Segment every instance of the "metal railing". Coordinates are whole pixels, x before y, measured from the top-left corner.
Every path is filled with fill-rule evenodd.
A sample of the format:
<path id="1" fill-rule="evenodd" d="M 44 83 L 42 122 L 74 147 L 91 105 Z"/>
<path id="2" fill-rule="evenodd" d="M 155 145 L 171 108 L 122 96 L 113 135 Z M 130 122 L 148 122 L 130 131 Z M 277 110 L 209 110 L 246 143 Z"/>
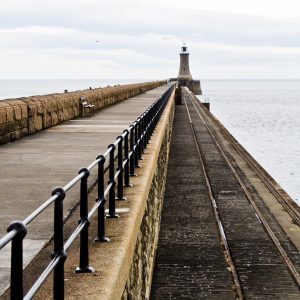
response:
<path id="1" fill-rule="evenodd" d="M 7 233 L 4 237 L 0 239 L 0 250 L 11 241 L 11 274 L 10 291 L 11 299 L 31 299 L 37 292 L 49 275 L 54 271 L 53 282 L 53 295 L 54 299 L 64 299 L 64 264 L 67 257 L 67 251 L 76 238 L 80 235 L 80 252 L 79 265 L 75 271 L 76 273 L 93 272 L 94 270 L 89 264 L 89 230 L 90 220 L 96 211 L 98 212 L 97 221 L 97 236 L 94 242 L 104 242 L 109 241 L 105 234 L 105 218 L 118 218 L 116 211 L 116 200 L 125 200 L 123 192 L 123 186 L 130 187 L 130 176 L 135 176 L 135 168 L 139 166 L 139 162 L 146 147 L 175 86 L 171 85 L 163 95 L 159 98 L 134 122 L 128 128 L 124 130 L 122 135 L 118 136 L 115 142 L 109 145 L 107 150 L 103 155 L 99 155 L 87 168 L 80 169 L 79 174 L 63 187 L 54 188 L 52 192 L 52 196 L 33 212 L 23 221 L 17 221 L 13 222 L 8 226 Z M 54 249 L 51 261 L 36 281 L 24 297 L 23 293 L 23 241 L 27 233 L 27 226 L 54 202 Z M 64 244 L 64 228 L 63 209 L 64 199 L 67 192 L 80 181 L 80 220 L 78 225 L 69 237 Z M 90 171 L 98 166 L 97 175 L 97 192 L 98 194 L 96 202 L 89 212 L 88 209 L 88 179 L 90 175 Z M 108 214 L 105 216 L 105 202 L 108 194 Z M 108 175 L 108 181 L 105 185 L 105 175 Z M 105 161 L 108 161 L 108 168 L 105 167 Z"/>

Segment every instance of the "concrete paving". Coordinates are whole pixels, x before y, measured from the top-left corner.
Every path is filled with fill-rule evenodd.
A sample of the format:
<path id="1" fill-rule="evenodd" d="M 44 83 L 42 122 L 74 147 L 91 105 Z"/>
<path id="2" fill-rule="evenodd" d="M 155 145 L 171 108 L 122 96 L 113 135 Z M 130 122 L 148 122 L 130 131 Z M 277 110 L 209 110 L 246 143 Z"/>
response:
<path id="1" fill-rule="evenodd" d="M 0 238 L 6 233 L 6 229 L 9 223 L 15 220 L 23 220 L 41 204 L 51 196 L 51 190 L 57 186 L 63 186 L 77 175 L 79 169 L 87 166 L 100 154 L 105 152 L 109 144 L 114 142 L 117 136 L 121 133 L 166 90 L 167 86 L 162 86 L 135 97 L 123 101 L 99 111 L 92 117 L 78 118 L 6 145 L 0 147 L 0 232 Z M 51 237 L 53 225 L 53 210 L 51 206 L 28 227 L 28 234 L 24 242 L 24 265 L 27 265 Z M 6 246 L 0 252 L 1 267 L 0 272 L 0 296 L 9 282 L 10 270 L 9 265 L 10 247 Z M 78 201 L 78 186 L 68 192 L 64 203 L 65 215 L 66 217 Z"/>

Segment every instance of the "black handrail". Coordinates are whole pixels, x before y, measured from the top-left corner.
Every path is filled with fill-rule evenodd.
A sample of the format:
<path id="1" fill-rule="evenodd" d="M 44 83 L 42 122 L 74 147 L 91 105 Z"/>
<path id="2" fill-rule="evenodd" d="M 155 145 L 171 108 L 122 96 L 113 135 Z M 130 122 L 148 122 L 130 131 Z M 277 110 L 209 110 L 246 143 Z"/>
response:
<path id="1" fill-rule="evenodd" d="M 108 147 L 107 151 L 103 155 L 99 155 L 95 161 L 90 164 L 87 168 L 80 169 L 79 174 L 64 186 L 53 189 L 52 196 L 27 217 L 24 221 L 15 221 L 10 224 L 7 230 L 8 232 L 4 237 L 0 239 L 0 250 L 10 242 L 12 242 L 11 253 L 11 283 L 10 290 L 12 299 L 31 299 L 36 293 L 48 276 L 54 271 L 54 276 L 53 295 L 54 299 L 64 299 L 64 264 L 67 257 L 66 253 L 69 248 L 76 238 L 80 235 L 80 256 L 79 267 L 74 271 L 78 273 L 89 272 L 94 272 L 94 269 L 89 264 L 88 228 L 90 224 L 90 219 L 96 211 L 98 211 L 97 226 L 97 233 L 96 242 L 108 242 L 109 240 L 105 234 L 105 218 L 119 218 L 116 213 L 115 200 L 125 200 L 123 193 L 123 185 L 130 187 L 130 176 L 136 176 L 134 169 L 139 166 L 139 162 L 153 132 L 167 103 L 174 88 L 173 84 L 167 91 L 150 106 L 128 129 L 124 130 L 122 135 L 117 137 L 116 141 Z M 23 241 L 27 233 L 27 226 L 38 216 L 49 207 L 54 202 L 54 251 L 52 255 L 52 259 L 41 275 L 23 298 Z M 78 183 L 80 181 L 80 219 L 79 224 L 64 244 L 63 236 L 64 232 L 63 209 L 63 201 L 68 190 Z M 98 186 L 98 196 L 94 205 L 88 213 L 88 180 L 91 170 L 98 165 L 98 174 L 97 178 Z M 108 169 L 109 173 L 107 186 L 105 188 L 105 174 L 106 172 L 105 163 L 108 158 L 109 165 Z M 109 195 L 109 213 L 105 216 L 106 195 Z M 117 169 L 115 166 L 115 150 L 117 150 Z M 117 186 L 117 198 L 116 195 L 116 184 Z"/>

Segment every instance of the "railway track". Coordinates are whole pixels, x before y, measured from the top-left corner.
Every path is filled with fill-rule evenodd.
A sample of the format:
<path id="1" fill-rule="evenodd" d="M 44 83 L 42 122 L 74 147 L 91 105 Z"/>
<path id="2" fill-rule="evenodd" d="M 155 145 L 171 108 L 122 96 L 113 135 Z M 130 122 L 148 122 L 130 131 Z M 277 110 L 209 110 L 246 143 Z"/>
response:
<path id="1" fill-rule="evenodd" d="M 220 122 L 219 120 L 212 115 L 209 115 L 210 119 L 216 124 L 222 133 L 231 144 L 237 153 L 246 161 L 248 165 L 255 173 L 279 202 L 285 209 L 290 215 L 296 224 L 300 227 L 300 209 L 291 199 L 287 199 L 287 195 L 275 187 L 273 178 L 269 177 L 271 176 L 264 171 L 261 167 L 252 157 L 237 141 Z M 195 96 L 190 94 L 196 102 L 193 102 L 199 105 L 199 100 Z"/>
<path id="2" fill-rule="evenodd" d="M 206 171 L 202 153 L 197 141 L 197 139 L 194 128 L 190 113 L 185 98 L 184 100 L 193 136 L 198 153 L 203 173 L 204 173 L 206 183 L 215 219 L 217 224 L 222 245 L 224 249 L 225 259 L 229 267 L 234 288 L 234 292 L 235 292 L 238 299 L 244 299 L 244 297 L 241 285 L 230 251 L 227 241 L 226 236 L 222 222 L 219 213 L 215 198 L 214 197 L 211 185 Z"/>
<path id="3" fill-rule="evenodd" d="M 183 96 L 195 143 L 209 192 L 210 199 L 214 213 L 225 255 L 225 259 L 228 265 L 233 283 L 237 299 L 252 298 L 258 296 L 266 297 L 273 296 L 280 297 L 277 299 L 300 299 L 299 289 L 300 287 L 300 280 L 299 269 L 290 258 L 286 250 L 287 245 L 282 245 L 282 241 L 278 238 L 276 233 L 253 198 L 252 194 L 245 185 L 242 179 L 234 167 L 219 143 L 215 135 L 206 123 L 203 114 L 197 104 L 198 101 L 188 91 L 184 91 Z M 286 202 L 284 198 L 276 189 L 270 180 L 244 149 L 238 145 L 236 141 L 216 119 L 213 120 L 238 153 L 247 163 L 276 198 L 286 209 L 297 224 L 300 224 L 299 212 L 293 206 Z M 252 216 L 249 220 L 250 226 L 259 237 L 259 242 L 255 239 L 246 242 L 238 235 L 234 232 L 237 227 L 232 220 L 238 220 L 238 216 L 231 218 L 230 213 L 225 207 L 233 202 L 224 204 L 221 196 L 225 194 L 229 195 L 225 200 L 229 197 L 243 200 L 235 200 L 241 208 L 232 208 L 232 214 L 239 211 L 239 209 L 248 210 L 248 216 L 253 211 L 256 218 L 256 223 Z M 221 164 L 227 174 L 232 173 L 233 175 L 229 181 L 234 186 L 234 178 L 241 188 L 234 187 L 238 192 L 238 197 L 230 197 L 231 191 L 223 191 L 225 185 L 220 183 L 221 177 L 217 180 L 207 152 L 202 149 L 209 146 L 212 150 L 215 156 L 215 160 Z M 255 271 L 255 267 L 261 267 L 270 268 L 270 279 L 280 276 L 286 267 L 294 286 L 290 281 L 287 285 L 287 289 L 282 288 L 282 293 L 275 288 L 273 293 L 269 287 L 265 288 L 263 282 L 266 270 Z M 242 244 L 253 243 L 252 248 L 247 249 L 245 246 L 240 247 L 236 245 L 237 237 Z M 206 136 L 206 140 L 201 144 L 199 136 L 199 131 Z M 259 292 L 255 295 L 255 284 L 257 283 Z M 268 241 L 264 234 L 259 227 L 262 227 L 268 237 Z M 281 262 L 285 265 L 281 265 L 276 254 L 280 254 Z M 284 281 L 288 281 L 288 277 L 286 273 Z M 258 275 L 257 280 L 255 280 L 255 273 Z M 254 287 L 249 286 L 255 282 Z M 259 278 L 261 272 L 263 278 Z M 245 223 L 242 227 L 247 228 Z M 253 263 L 254 269 L 250 268 Z M 261 244 L 262 240 L 266 245 Z M 299 262 L 299 254 L 297 258 Z"/>

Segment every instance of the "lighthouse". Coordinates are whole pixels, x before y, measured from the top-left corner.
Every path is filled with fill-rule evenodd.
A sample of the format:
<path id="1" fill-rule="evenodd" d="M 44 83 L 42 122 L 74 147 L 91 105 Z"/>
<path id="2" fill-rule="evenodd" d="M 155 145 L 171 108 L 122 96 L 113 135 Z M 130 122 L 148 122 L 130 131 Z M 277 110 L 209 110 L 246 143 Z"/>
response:
<path id="1" fill-rule="evenodd" d="M 194 94 L 201 95 L 202 93 L 200 84 L 200 80 L 194 80 L 192 79 L 192 75 L 190 74 L 189 61 L 189 53 L 188 48 L 185 43 L 184 41 L 183 44 L 181 48 L 181 52 L 179 53 L 180 57 L 180 61 L 179 72 L 177 79 L 177 80 L 179 87 L 184 86 L 188 87 Z"/>
<path id="2" fill-rule="evenodd" d="M 189 64 L 189 54 L 188 49 L 185 43 L 186 42 L 183 42 L 183 46 L 181 47 L 180 58 L 180 62 L 179 73 L 177 79 L 179 83 L 180 81 L 180 85 L 185 86 L 187 86 L 190 80 L 191 82 L 192 78 L 192 77 L 190 73 Z"/>

